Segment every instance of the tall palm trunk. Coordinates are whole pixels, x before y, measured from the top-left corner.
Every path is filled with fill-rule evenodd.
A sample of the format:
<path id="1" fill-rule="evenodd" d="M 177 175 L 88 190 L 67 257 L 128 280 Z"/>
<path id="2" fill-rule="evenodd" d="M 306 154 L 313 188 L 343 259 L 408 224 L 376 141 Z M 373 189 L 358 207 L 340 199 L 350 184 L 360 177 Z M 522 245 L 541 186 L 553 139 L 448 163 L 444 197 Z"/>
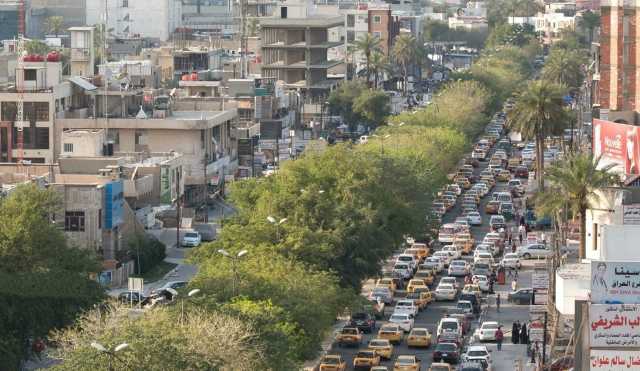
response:
<path id="1" fill-rule="evenodd" d="M 407 85 L 408 75 L 408 71 L 406 63 L 403 63 L 403 94 L 406 99 L 407 95 Z"/>
<path id="2" fill-rule="evenodd" d="M 366 72 L 367 82 L 367 86 L 370 87 L 371 83 L 370 84 L 371 78 L 371 66 L 370 62 L 371 58 L 371 54 L 369 53 L 367 53 L 365 57 L 366 57 L 366 67 L 367 71 Z"/>
<path id="3" fill-rule="evenodd" d="M 536 174 L 538 181 L 538 185 L 539 191 L 544 191 L 544 137 L 539 134 L 536 139 L 536 157 L 537 165 Z"/>
<path id="4" fill-rule="evenodd" d="M 379 73 L 380 72 L 376 70 L 374 74 L 374 89 L 377 89 L 378 87 Z"/>
<path id="5" fill-rule="evenodd" d="M 586 220 L 587 208 L 581 208 L 580 213 L 580 225 L 579 227 L 580 231 L 579 252 L 579 259 L 580 261 L 585 258 L 586 252 Z M 593 239 L 598 237 L 597 231 L 593 231 Z"/>

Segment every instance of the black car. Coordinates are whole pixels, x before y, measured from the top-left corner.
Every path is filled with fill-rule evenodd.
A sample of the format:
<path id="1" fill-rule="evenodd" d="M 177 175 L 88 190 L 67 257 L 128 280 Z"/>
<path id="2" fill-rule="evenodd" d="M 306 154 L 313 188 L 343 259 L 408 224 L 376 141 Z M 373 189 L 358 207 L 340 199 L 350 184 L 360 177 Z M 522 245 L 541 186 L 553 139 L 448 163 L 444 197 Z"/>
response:
<path id="1" fill-rule="evenodd" d="M 508 294 L 508 301 L 512 303 L 517 304 L 526 305 L 531 304 L 533 297 L 533 289 L 529 288 L 523 288 Z"/>
<path id="2" fill-rule="evenodd" d="M 375 331 L 376 325 L 376 320 L 370 314 L 363 312 L 357 312 L 352 315 L 348 327 L 356 327 L 360 330 L 366 333 L 371 333 Z"/>
<path id="3" fill-rule="evenodd" d="M 119 301 L 123 303 L 129 303 L 134 302 L 132 303 L 136 304 L 142 301 L 144 303 L 147 299 L 148 298 L 144 296 L 137 292 L 131 292 L 127 291 L 122 293 L 118 296 Z"/>
<path id="4" fill-rule="evenodd" d="M 433 356 L 433 362 L 446 362 L 452 364 L 457 364 L 460 359 L 459 349 L 457 345 L 453 343 L 438 343 L 434 351 Z"/>

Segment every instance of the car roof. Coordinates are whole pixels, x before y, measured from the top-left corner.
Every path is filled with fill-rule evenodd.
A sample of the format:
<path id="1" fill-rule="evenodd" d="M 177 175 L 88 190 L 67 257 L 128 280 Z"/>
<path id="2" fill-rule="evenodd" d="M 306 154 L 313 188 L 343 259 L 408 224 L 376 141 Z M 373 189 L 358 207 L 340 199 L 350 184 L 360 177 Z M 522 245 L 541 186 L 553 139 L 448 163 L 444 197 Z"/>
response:
<path id="1" fill-rule="evenodd" d="M 490 325 L 488 324 L 494 325 L 498 325 L 500 324 L 496 321 L 485 321 L 484 323 L 483 321 L 481 325 Z"/>
<path id="2" fill-rule="evenodd" d="M 480 351 L 478 350 L 488 351 L 487 347 L 483 345 L 472 345 L 468 347 L 468 351 Z"/>

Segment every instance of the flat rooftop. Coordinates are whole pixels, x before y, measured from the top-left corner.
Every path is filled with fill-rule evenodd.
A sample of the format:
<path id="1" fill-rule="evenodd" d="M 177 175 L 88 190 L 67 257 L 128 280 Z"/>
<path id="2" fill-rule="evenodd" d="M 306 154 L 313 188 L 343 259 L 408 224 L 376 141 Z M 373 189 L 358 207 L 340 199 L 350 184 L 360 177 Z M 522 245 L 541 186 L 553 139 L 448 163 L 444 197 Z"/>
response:
<path id="1" fill-rule="evenodd" d="M 319 17 L 297 18 L 274 18 L 260 18 L 260 24 L 261 28 L 328 28 L 344 26 L 344 17 Z"/>
<path id="2" fill-rule="evenodd" d="M 112 177 L 107 177 L 98 175 L 78 174 L 56 174 L 54 180 L 52 184 L 59 185 L 76 185 L 97 186 L 104 185 L 113 181 Z"/>

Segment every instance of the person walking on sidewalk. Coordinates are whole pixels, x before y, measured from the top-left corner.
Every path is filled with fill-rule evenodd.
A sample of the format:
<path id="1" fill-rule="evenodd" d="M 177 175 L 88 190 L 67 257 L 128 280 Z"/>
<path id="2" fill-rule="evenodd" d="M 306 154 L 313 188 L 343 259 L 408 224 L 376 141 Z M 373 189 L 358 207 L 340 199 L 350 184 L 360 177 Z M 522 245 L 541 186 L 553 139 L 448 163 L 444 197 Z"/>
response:
<path id="1" fill-rule="evenodd" d="M 511 285 L 512 291 L 516 291 L 517 287 L 517 277 L 516 277 L 512 280 Z"/>
<path id="2" fill-rule="evenodd" d="M 518 344 L 520 339 L 520 325 L 519 321 L 517 321 L 512 324 L 512 327 L 511 340 L 513 344 Z"/>
<path id="3" fill-rule="evenodd" d="M 495 337 L 497 345 L 497 350 L 500 351 L 502 347 L 502 344 L 504 335 L 501 329 L 503 327 L 499 326 L 495 334 Z"/>
<path id="4" fill-rule="evenodd" d="M 500 295 L 499 293 L 496 297 L 496 307 L 498 314 L 500 311 L 500 302 L 501 300 Z"/>

